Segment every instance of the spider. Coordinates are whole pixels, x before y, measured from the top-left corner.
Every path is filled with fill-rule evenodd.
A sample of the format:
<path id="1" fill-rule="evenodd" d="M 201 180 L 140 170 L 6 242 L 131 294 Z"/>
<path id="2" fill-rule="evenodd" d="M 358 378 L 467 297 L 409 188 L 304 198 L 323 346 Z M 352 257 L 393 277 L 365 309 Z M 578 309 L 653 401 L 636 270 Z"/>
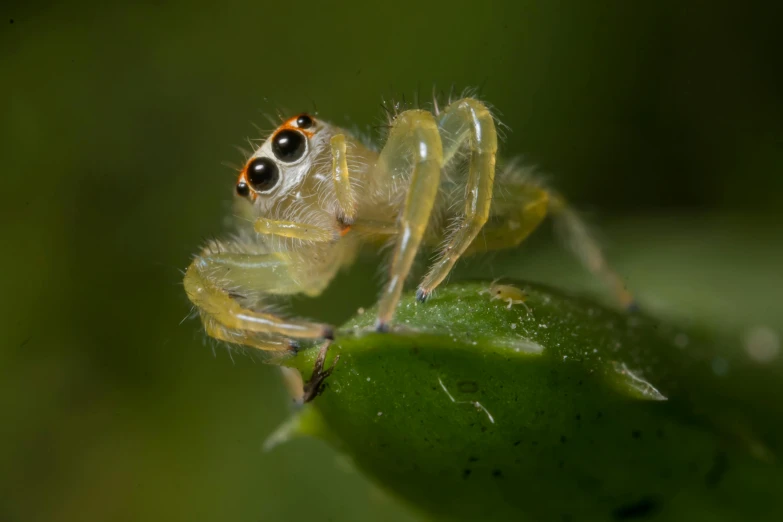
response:
<path id="1" fill-rule="evenodd" d="M 388 277 L 378 303 L 376 330 L 388 331 L 416 254 L 424 247 L 436 247 L 437 255 L 415 291 L 418 301 L 425 302 L 448 275 L 459 258 L 478 252 L 518 246 L 549 214 L 562 224 L 571 248 L 591 272 L 604 279 L 622 305 L 630 309 L 634 301 L 615 272 L 611 270 L 583 222 L 562 197 L 538 180 L 533 170 L 513 163 L 497 169 L 498 123 L 486 104 L 468 95 L 439 107 L 436 97 L 430 109 L 409 109 L 390 112 L 388 133 L 382 147 L 376 149 L 350 133 L 309 114 L 299 114 L 283 122 L 246 162 L 234 187 L 239 216 L 237 231 L 230 238 L 210 241 L 185 271 L 184 284 L 188 297 L 198 311 L 209 337 L 273 352 L 294 352 L 300 340 L 333 339 L 333 326 L 278 314 L 269 305 L 269 297 L 296 294 L 319 296 L 341 268 L 351 264 L 362 244 L 394 243 Z"/>

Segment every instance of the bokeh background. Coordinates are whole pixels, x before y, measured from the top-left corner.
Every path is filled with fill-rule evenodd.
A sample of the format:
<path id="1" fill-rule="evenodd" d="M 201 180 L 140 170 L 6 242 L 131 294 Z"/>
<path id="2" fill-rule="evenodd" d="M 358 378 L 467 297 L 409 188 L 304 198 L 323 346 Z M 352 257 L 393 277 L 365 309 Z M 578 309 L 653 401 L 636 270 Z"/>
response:
<path id="1" fill-rule="evenodd" d="M 276 369 L 206 342 L 196 320 L 181 321 L 190 310 L 180 283 L 181 273 L 205 237 L 225 232 L 236 172 L 224 162 L 240 163 L 243 156 L 233 148 L 270 125 L 263 115 L 317 110 L 320 117 L 371 132 L 382 116 L 381 99 L 477 86 L 511 128 L 503 151 L 534 163 L 599 226 L 611 259 L 650 311 L 672 318 L 710 323 L 741 343 L 750 328 L 764 328 L 776 340 L 783 331 L 783 86 L 781 9 L 770 2 L 624 1 L 278 2 L 269 1 L 5 2 L 0 7 L 0 393 L 0 520 L 10 521 L 186 520 L 190 521 L 411 520 L 407 511 L 356 473 L 349 464 L 320 442 L 299 439 L 265 454 L 261 442 L 289 413 L 289 402 Z M 462 265 L 461 274 L 513 275 L 591 292 L 594 284 L 543 230 L 519 251 Z M 378 259 L 370 256 L 337 280 L 322 299 L 293 301 L 293 310 L 337 324 L 374 300 L 379 285 Z"/>

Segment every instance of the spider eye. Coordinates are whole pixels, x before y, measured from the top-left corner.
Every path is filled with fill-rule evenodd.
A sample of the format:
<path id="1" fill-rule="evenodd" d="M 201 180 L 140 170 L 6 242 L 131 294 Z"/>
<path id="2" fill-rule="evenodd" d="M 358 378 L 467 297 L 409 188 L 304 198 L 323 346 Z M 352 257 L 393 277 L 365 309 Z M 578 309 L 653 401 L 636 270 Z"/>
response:
<path id="1" fill-rule="evenodd" d="M 274 136 L 272 144 L 272 149 L 276 157 L 280 160 L 286 162 L 294 162 L 302 157 L 306 149 L 306 138 L 299 132 L 288 129 L 283 129 Z"/>
<path id="2" fill-rule="evenodd" d="M 266 192 L 275 187 L 279 179 L 279 170 L 275 162 L 268 158 L 264 157 L 260 157 L 252 160 L 247 168 L 247 177 L 253 189 L 258 192 Z M 239 192 L 240 187 L 238 184 L 237 191 Z"/>
<path id="3" fill-rule="evenodd" d="M 310 116 L 306 114 L 302 114 L 297 118 L 296 123 L 297 127 L 302 129 L 306 129 L 310 128 L 313 124 L 313 120 Z"/>
<path id="4" fill-rule="evenodd" d="M 239 196 L 244 197 L 248 196 L 249 194 L 249 188 L 248 186 L 245 182 L 241 181 L 237 184 L 236 189 L 236 191 Z"/>

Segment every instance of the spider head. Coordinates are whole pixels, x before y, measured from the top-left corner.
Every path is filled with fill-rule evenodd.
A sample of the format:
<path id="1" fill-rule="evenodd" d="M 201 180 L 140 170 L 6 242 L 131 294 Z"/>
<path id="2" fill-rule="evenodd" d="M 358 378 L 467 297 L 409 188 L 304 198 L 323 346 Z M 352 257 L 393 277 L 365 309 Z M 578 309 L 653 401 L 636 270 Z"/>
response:
<path id="1" fill-rule="evenodd" d="M 323 155 L 329 153 L 329 126 L 306 114 L 301 114 L 285 121 L 255 152 L 241 172 L 235 187 L 237 195 L 252 202 L 259 212 L 266 213 L 275 205 L 289 198 L 301 198 L 308 195 L 301 189 L 312 173 L 323 163 Z"/>

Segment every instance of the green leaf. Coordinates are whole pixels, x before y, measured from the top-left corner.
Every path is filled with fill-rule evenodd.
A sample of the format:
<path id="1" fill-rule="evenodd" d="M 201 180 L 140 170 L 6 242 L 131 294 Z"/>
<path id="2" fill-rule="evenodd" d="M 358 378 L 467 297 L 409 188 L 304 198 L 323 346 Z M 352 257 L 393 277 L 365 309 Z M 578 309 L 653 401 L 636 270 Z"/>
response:
<path id="1" fill-rule="evenodd" d="M 406 294 L 398 309 L 394 333 L 373 333 L 374 309 L 349 320 L 328 352 L 327 365 L 339 354 L 340 358 L 323 391 L 279 434 L 307 434 L 321 438 L 352 459 L 359 469 L 422 513 L 439 520 L 621 520 L 653 517 L 657 520 L 776 520 L 783 516 L 783 473 L 777 455 L 782 440 L 781 365 L 756 362 L 731 343 L 703 332 L 666 325 L 643 315 L 628 315 L 537 285 L 515 283 L 527 292 L 531 314 L 521 304 L 510 308 L 483 292 L 489 283 L 460 283 L 444 287 L 424 305 Z M 309 349 L 284 363 L 301 370 L 306 379 L 312 370 L 317 350 Z"/>

